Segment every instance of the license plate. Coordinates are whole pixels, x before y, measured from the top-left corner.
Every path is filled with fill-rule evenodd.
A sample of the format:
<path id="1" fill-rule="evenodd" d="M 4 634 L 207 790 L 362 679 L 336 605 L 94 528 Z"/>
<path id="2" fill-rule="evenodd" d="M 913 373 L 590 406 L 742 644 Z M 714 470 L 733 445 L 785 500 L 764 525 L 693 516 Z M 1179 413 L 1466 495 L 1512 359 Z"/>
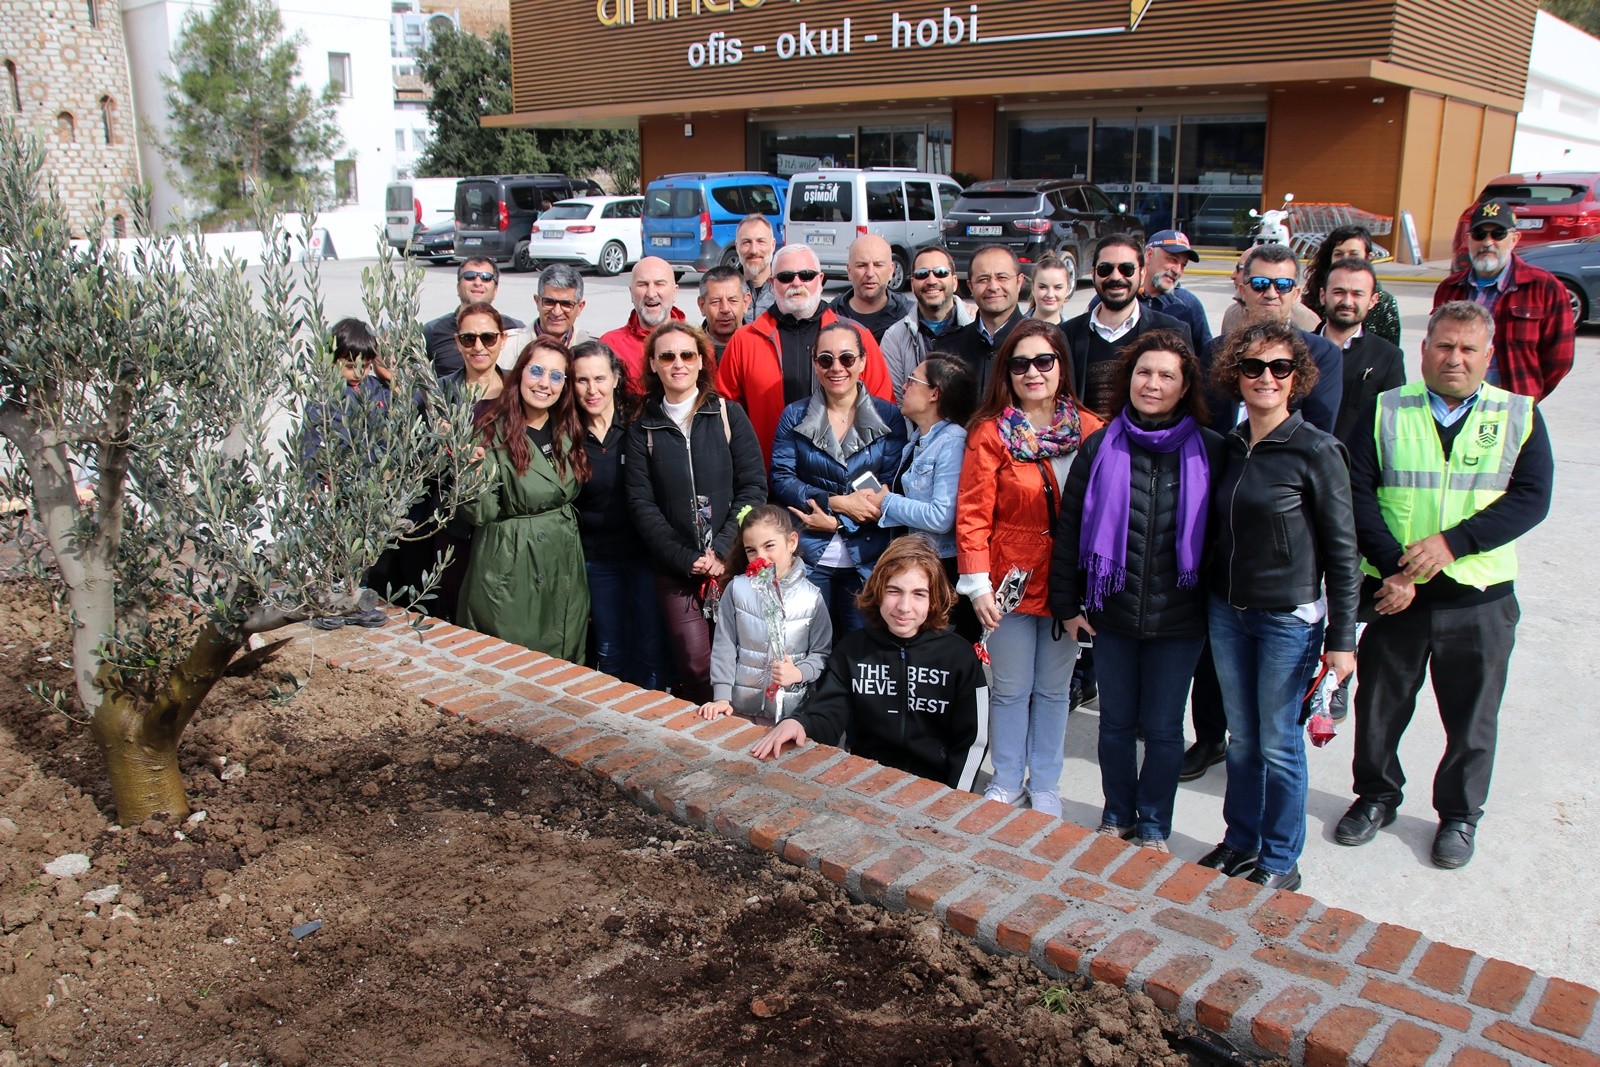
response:
<path id="1" fill-rule="evenodd" d="M 481 245 L 483 238 L 466 238 L 463 242 L 467 245 Z"/>
<path id="2" fill-rule="evenodd" d="M 969 225 L 966 233 L 970 236 L 1000 236 L 1003 232 L 1003 227 L 999 225 Z"/>
<path id="3" fill-rule="evenodd" d="M 542 238 L 549 240 L 560 240 L 564 235 L 565 231 L 551 230 L 541 230 Z"/>
<path id="4" fill-rule="evenodd" d="M 814 233 L 806 235 L 806 242 L 811 245 L 832 246 L 835 242 L 835 235 L 831 233 Z"/>
<path id="5" fill-rule="evenodd" d="M 1519 230 L 1537 230 L 1544 228 L 1544 219 L 1540 218 L 1525 218 L 1517 220 L 1516 227 Z"/>
<path id="6" fill-rule="evenodd" d="M 650 239 L 653 246 L 670 246 L 673 238 L 664 236 L 655 236 Z"/>

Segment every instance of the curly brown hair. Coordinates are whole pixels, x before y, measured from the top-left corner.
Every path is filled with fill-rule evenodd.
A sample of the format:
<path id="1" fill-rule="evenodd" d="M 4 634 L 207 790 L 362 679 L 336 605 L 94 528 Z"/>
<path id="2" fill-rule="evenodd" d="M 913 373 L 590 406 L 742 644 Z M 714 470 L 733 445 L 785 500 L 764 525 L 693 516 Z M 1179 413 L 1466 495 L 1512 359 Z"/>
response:
<path id="1" fill-rule="evenodd" d="M 1179 332 L 1168 329 L 1147 332 L 1119 350 L 1117 363 L 1113 373 L 1113 397 L 1117 397 L 1116 410 L 1125 410 L 1130 398 L 1134 371 L 1140 358 L 1150 352 L 1169 352 L 1179 359 L 1184 390 L 1174 414 L 1177 418 L 1188 414 L 1204 425 L 1208 420 L 1209 413 L 1205 398 L 1204 374 L 1194 354 Z"/>
<path id="2" fill-rule="evenodd" d="M 929 587 L 929 611 L 922 631 L 939 631 L 949 626 L 950 613 L 956 602 L 956 595 L 945 573 L 943 563 L 931 542 L 919 533 L 896 538 L 880 555 L 871 574 L 856 599 L 856 605 L 866 622 L 881 629 L 888 629 L 880 610 L 888 581 L 903 572 L 915 568 L 921 568 L 927 576 Z"/>
<path id="3" fill-rule="evenodd" d="M 1237 330 L 1225 339 L 1212 367 L 1211 380 L 1212 386 L 1232 400 L 1241 400 L 1243 394 L 1239 383 L 1241 361 L 1250 358 L 1266 358 L 1261 354 L 1279 346 L 1286 349 L 1293 364 L 1293 387 L 1290 398 L 1291 403 L 1303 400 L 1316 384 L 1319 374 L 1308 347 L 1299 330 L 1290 324 L 1273 321 L 1257 321 Z"/>

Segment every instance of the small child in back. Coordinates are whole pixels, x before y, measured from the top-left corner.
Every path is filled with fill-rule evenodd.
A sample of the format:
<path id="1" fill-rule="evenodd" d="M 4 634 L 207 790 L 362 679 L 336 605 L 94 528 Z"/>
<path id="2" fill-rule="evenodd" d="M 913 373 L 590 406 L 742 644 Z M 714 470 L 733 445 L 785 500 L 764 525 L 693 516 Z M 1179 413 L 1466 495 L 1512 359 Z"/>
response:
<path id="1" fill-rule="evenodd" d="M 819 590 L 808 580 L 798 558 L 798 535 L 787 510 L 771 503 L 747 508 L 740 521 L 740 535 L 725 562 L 725 574 L 735 575 L 721 595 L 710 668 L 713 700 L 699 707 L 700 716 L 711 720 L 729 714 L 775 721 L 793 713 L 804 694 L 789 687 L 813 684 L 823 670 L 832 641 L 832 624 Z"/>
<path id="2" fill-rule="evenodd" d="M 956 597 L 932 544 L 919 534 L 898 538 L 884 551 L 856 601 L 868 625 L 843 637 L 832 652 L 817 687 L 795 717 L 780 722 L 751 751 L 760 760 L 775 758 L 790 742 L 801 746 L 809 739 L 835 745 L 847 733 L 853 754 L 970 792 L 987 746 L 988 694 L 984 675 L 972 644 L 952 631 L 947 620 Z"/>

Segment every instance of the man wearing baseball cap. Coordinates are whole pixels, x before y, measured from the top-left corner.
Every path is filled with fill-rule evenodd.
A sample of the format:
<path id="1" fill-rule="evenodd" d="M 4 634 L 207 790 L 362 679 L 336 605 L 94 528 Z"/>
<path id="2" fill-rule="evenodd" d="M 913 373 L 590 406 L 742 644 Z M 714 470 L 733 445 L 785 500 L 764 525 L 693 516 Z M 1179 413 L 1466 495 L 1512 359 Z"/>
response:
<path id="1" fill-rule="evenodd" d="M 1468 266 L 1446 278 L 1435 291 L 1433 308 L 1451 301 L 1468 300 L 1488 309 L 1495 323 L 1492 351 L 1485 378 L 1490 385 L 1543 400 L 1572 368 L 1574 356 L 1574 322 L 1565 288 L 1553 275 L 1512 254 L 1520 238 L 1511 201 L 1495 199 L 1478 204 L 1470 217 L 1467 244 Z"/>
<path id="2" fill-rule="evenodd" d="M 1188 264 L 1199 261 L 1200 256 L 1191 246 L 1188 237 L 1180 230 L 1169 229 L 1156 232 L 1145 247 L 1146 265 L 1140 296 L 1148 307 L 1163 314 L 1176 318 L 1188 325 L 1198 352 L 1205 352 L 1213 338 L 1205 311 L 1198 297 L 1181 287 L 1181 279 Z"/>

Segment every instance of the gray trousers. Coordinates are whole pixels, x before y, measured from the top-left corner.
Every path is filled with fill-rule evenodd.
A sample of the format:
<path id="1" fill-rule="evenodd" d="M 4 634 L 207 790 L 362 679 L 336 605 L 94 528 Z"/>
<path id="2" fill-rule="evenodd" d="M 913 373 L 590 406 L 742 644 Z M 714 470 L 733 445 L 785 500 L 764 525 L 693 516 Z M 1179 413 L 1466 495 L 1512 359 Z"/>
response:
<path id="1" fill-rule="evenodd" d="M 1473 607 L 1420 610 L 1415 606 L 1395 616 L 1381 616 L 1369 624 L 1359 644 L 1355 714 L 1354 792 L 1363 800 L 1399 806 L 1406 781 L 1397 749 L 1413 714 L 1425 671 L 1430 671 L 1447 744 L 1434 778 L 1433 805 L 1441 820 L 1458 820 L 1476 825 L 1488 795 L 1497 738 L 1497 721 L 1520 609 L 1514 593 Z"/>

